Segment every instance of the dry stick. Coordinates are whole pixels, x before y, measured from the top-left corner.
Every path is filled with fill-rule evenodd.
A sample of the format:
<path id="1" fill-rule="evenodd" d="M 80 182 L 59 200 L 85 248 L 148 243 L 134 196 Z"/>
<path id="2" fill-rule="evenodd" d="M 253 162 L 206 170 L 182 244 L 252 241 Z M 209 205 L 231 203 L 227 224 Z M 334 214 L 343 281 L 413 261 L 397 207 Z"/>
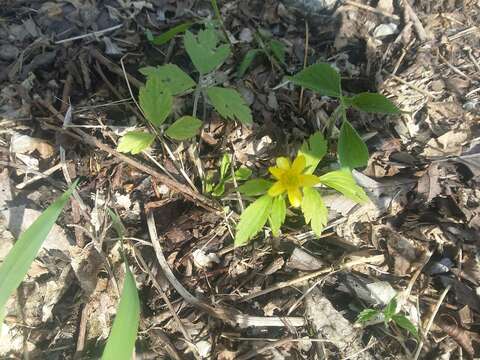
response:
<path id="1" fill-rule="evenodd" d="M 187 186 L 169 178 L 167 175 L 162 174 L 148 166 L 143 164 L 132 158 L 113 149 L 92 136 L 87 134 L 78 128 L 73 128 L 70 130 L 66 130 L 57 126 L 45 122 L 43 125 L 48 128 L 63 133 L 92 146 L 98 148 L 123 161 L 135 168 L 154 177 L 172 190 L 180 193 L 198 205 L 211 212 L 221 212 L 221 208 L 210 199 L 192 190 Z M 46 108 L 61 120 L 64 116 L 57 112 L 52 106 L 41 99 L 37 99 L 38 103 Z"/>
<path id="2" fill-rule="evenodd" d="M 268 344 L 258 349 L 253 350 L 241 356 L 237 357 L 237 360 L 248 360 L 277 347 L 279 347 L 291 342 L 292 338 L 288 338 L 284 339 L 281 339 L 271 344 Z"/>
<path id="3" fill-rule="evenodd" d="M 400 20 L 400 18 L 398 15 L 392 14 L 382 10 L 366 5 L 352 1 L 348 0 L 346 0 L 345 3 L 346 4 L 362 9 L 368 11 L 396 20 Z"/>
<path id="4" fill-rule="evenodd" d="M 418 37 L 421 42 L 425 42 L 428 38 L 427 34 L 422 24 L 417 15 L 410 4 L 408 0 L 403 0 L 403 5 L 412 22 Z"/>
<path id="5" fill-rule="evenodd" d="M 309 29 L 308 22 L 309 21 L 305 20 L 305 47 L 303 63 L 303 69 L 305 69 L 307 65 L 308 52 L 309 42 Z M 304 87 L 301 87 L 299 102 L 299 112 L 302 112 L 303 107 L 303 103 Z"/>
<path id="6" fill-rule="evenodd" d="M 49 175 L 51 175 L 61 168 L 62 164 L 58 162 L 58 164 L 46 170 L 42 173 L 40 173 L 37 175 L 16 185 L 17 190 L 18 189 L 24 189 L 26 186 L 36 182 L 36 181 L 40 180 L 44 178 L 48 178 Z"/>
<path id="7" fill-rule="evenodd" d="M 62 192 L 65 191 L 65 187 L 63 183 L 58 182 L 50 177 L 48 174 L 32 169 L 29 167 L 24 165 L 13 163 L 14 162 L 2 161 L 0 159 L 0 165 L 15 168 L 21 170 L 25 172 L 29 172 L 35 174 L 38 178 L 43 178 L 48 181 L 51 185 L 62 191 Z M 25 181 L 24 183 L 20 183 L 22 184 L 26 183 Z"/>
<path id="8" fill-rule="evenodd" d="M 274 291 L 300 283 L 322 275 L 347 269 L 353 266 L 368 263 L 376 263 L 384 260 L 384 255 L 372 255 L 372 256 L 359 259 L 352 260 L 345 263 L 339 266 L 333 266 L 310 273 L 290 280 L 281 282 L 274 285 L 265 289 L 251 294 L 243 297 L 238 300 L 244 302 L 269 293 Z"/>
<path id="9" fill-rule="evenodd" d="M 447 294 L 451 287 L 451 285 L 448 285 L 442 293 L 436 304 L 431 316 L 428 321 L 427 325 L 425 328 L 423 336 L 426 339 L 427 336 L 433 323 L 434 319 L 438 312 Z M 420 354 L 424 344 L 424 340 L 421 340 L 418 346 L 414 356 L 413 360 L 417 360 Z"/>
<path id="10" fill-rule="evenodd" d="M 101 35 L 107 32 L 113 31 L 123 26 L 123 24 L 119 24 L 108 28 L 77 36 L 66 39 L 60 40 L 55 42 L 56 45 L 80 39 L 91 36 L 97 37 L 95 36 Z"/>
<path id="11" fill-rule="evenodd" d="M 132 246 L 135 252 L 135 256 L 139 259 L 142 266 L 148 274 L 154 286 L 160 294 L 162 298 L 167 306 L 171 314 L 177 323 L 184 337 L 186 338 L 188 346 L 190 347 L 194 355 L 197 359 L 199 358 L 198 349 L 195 345 L 191 337 L 175 310 L 167 295 L 165 293 L 158 282 L 155 276 L 151 271 L 140 252 L 136 247 Z"/>
<path id="12" fill-rule="evenodd" d="M 167 279 L 183 299 L 188 303 L 204 311 L 211 316 L 221 320 L 229 324 L 243 328 L 251 326 L 261 326 L 282 327 L 288 325 L 297 327 L 306 325 L 304 318 L 296 317 L 262 317 L 239 314 L 237 310 L 219 306 L 215 307 L 204 302 L 191 295 L 176 278 L 169 266 L 164 254 L 156 231 L 156 227 L 152 212 L 147 212 L 147 224 L 152 243 L 160 266 Z"/>
<path id="13" fill-rule="evenodd" d="M 395 80 L 409 87 L 426 96 L 432 99 L 437 99 L 437 96 L 435 96 L 427 91 L 420 88 L 408 82 L 400 77 L 396 75 L 392 74 L 385 70 L 381 70 L 384 74 L 389 76 Z"/>
<path id="14" fill-rule="evenodd" d="M 89 307 L 89 303 L 87 302 L 84 306 L 81 313 L 80 324 L 79 323 L 78 337 L 76 347 L 76 351 L 74 355 L 74 359 L 80 359 L 85 346 L 86 335 L 87 329 L 87 324 Z"/>

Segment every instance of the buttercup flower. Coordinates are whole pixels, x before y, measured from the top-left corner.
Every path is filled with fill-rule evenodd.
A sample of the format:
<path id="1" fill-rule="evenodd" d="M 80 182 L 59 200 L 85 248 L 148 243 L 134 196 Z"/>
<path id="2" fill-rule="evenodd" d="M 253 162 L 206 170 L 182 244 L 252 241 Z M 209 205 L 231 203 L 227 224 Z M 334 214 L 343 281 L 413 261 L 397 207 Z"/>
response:
<path id="1" fill-rule="evenodd" d="M 312 187 L 321 181 L 317 176 L 309 174 L 303 174 L 306 166 L 306 160 L 303 155 L 298 155 L 291 164 L 290 159 L 284 157 L 280 157 L 276 159 L 276 167 L 270 167 L 269 170 L 272 175 L 277 181 L 272 185 L 268 191 L 268 194 L 273 197 L 280 195 L 286 191 L 290 202 L 292 206 L 297 207 L 301 205 L 303 195 L 301 189 L 305 187 Z"/>

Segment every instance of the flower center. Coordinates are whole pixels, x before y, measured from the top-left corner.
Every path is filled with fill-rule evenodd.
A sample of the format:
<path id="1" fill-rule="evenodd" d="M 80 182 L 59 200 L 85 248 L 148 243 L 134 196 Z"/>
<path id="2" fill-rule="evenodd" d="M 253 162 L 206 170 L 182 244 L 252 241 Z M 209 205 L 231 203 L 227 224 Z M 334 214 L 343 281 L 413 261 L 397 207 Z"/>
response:
<path id="1" fill-rule="evenodd" d="M 292 172 L 288 171 L 284 173 L 281 178 L 281 181 L 286 188 L 298 188 L 300 185 L 300 179 L 298 175 Z"/>

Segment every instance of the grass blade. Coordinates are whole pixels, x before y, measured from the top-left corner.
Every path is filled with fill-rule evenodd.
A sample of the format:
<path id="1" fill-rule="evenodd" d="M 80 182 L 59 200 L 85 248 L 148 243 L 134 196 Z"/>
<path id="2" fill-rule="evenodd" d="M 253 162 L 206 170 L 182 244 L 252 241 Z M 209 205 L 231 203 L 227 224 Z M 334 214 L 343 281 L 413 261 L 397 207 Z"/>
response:
<path id="1" fill-rule="evenodd" d="M 26 231 L 22 233 L 8 254 L 0 268 L 0 325 L 3 321 L 4 313 L 4 307 L 10 295 L 13 293 L 23 280 L 43 243 L 61 212 L 71 195 L 73 190 L 76 187 L 77 181 L 71 185 L 69 189 L 44 211 Z"/>
<path id="2" fill-rule="evenodd" d="M 125 279 L 116 317 L 113 324 L 110 335 L 103 353 L 102 360 L 131 360 L 133 351 L 137 335 L 140 316 L 140 304 L 137 290 L 134 278 L 129 268 L 127 260 L 124 254 L 125 265 Z M 125 229 L 118 215 L 110 209 L 108 209 L 113 222 L 113 227 L 119 236 L 123 252 L 123 238 Z"/>

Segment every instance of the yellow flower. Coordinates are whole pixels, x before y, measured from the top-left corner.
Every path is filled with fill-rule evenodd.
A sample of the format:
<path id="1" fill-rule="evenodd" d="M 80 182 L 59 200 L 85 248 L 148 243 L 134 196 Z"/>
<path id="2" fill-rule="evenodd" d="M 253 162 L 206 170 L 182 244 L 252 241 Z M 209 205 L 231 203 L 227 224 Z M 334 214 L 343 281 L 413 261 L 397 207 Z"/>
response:
<path id="1" fill-rule="evenodd" d="M 295 159 L 292 164 L 289 159 L 284 157 L 280 157 L 276 159 L 276 167 L 270 167 L 269 170 L 272 175 L 277 181 L 272 185 L 268 191 L 268 194 L 273 197 L 280 195 L 286 191 L 290 202 L 292 206 L 297 207 L 301 205 L 303 195 L 302 194 L 301 188 L 314 186 L 321 181 L 317 176 L 303 173 L 306 166 L 306 160 L 303 155 L 299 155 Z"/>

